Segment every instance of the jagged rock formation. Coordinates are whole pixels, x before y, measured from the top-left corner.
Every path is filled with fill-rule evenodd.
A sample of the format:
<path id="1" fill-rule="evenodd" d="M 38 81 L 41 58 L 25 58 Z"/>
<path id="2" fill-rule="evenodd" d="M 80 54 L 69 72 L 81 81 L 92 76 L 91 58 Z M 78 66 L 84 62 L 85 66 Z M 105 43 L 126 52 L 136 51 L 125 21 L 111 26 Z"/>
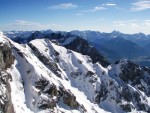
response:
<path id="1" fill-rule="evenodd" d="M 11 88 L 9 82 L 12 80 L 10 74 L 8 73 L 2 72 L 1 70 L 0 75 L 0 112 L 3 113 L 14 113 L 14 110 L 11 98 Z"/>
<path id="2" fill-rule="evenodd" d="M 11 98 L 11 90 L 10 83 L 9 83 L 12 79 L 11 75 L 9 74 L 11 73 L 6 72 L 6 69 L 9 68 L 10 68 L 10 67 L 14 62 L 14 56 L 12 55 L 12 51 L 10 45 L 7 43 L 1 43 L 0 48 L 0 112 L 3 113 L 14 113 L 14 111 Z"/>
<path id="3" fill-rule="evenodd" d="M 123 105 L 121 101 L 119 103 L 121 108 L 125 111 L 127 112 L 131 112 L 133 110 L 131 109 L 136 109 L 140 111 L 150 112 L 150 107 L 148 99 L 147 101 L 147 96 L 149 99 L 150 90 L 149 85 L 148 85 L 150 81 L 150 76 L 149 69 L 145 67 L 140 67 L 140 66 L 129 61 L 123 60 L 124 61 L 116 62 L 116 65 L 119 65 L 120 69 L 118 70 L 120 71 L 119 74 L 115 74 L 114 72 L 110 71 L 110 73 L 115 80 L 118 81 L 119 84 L 122 88 L 118 90 L 119 97 L 117 98 L 120 100 L 122 100 L 126 101 Z M 114 66 L 115 71 L 116 69 L 116 67 L 118 66 Z M 144 92 L 144 94 L 141 93 Z M 121 99 L 118 98 L 123 98 Z"/>
<path id="4" fill-rule="evenodd" d="M 10 68 L 10 67 L 13 63 L 14 62 L 14 58 L 12 54 L 12 50 L 10 46 L 9 48 L 9 45 L 5 44 L 1 44 L 3 45 L 0 45 L 0 64 L 1 68 L 0 66 L 1 70 L 3 70 L 9 68 Z"/>

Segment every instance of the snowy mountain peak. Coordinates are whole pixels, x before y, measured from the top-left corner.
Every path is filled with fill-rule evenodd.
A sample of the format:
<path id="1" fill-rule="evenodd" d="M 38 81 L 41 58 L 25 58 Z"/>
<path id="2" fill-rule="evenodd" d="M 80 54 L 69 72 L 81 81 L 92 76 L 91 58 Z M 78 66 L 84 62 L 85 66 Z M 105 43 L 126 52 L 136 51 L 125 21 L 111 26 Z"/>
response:
<path id="1" fill-rule="evenodd" d="M 8 42 L 9 39 L 2 33 L 4 32 L 0 32 L 0 46 L 2 46 L 2 45 L 7 43 L 8 46 L 9 44 L 9 40 Z"/>
<path id="2" fill-rule="evenodd" d="M 121 34 L 121 32 L 115 30 L 111 32 L 114 34 Z"/>
<path id="3" fill-rule="evenodd" d="M 0 37 L 3 37 L 3 32 L 0 32 Z"/>
<path id="4" fill-rule="evenodd" d="M 112 38 L 119 38 L 120 37 L 122 33 L 118 31 L 115 30 L 111 32 Z"/>

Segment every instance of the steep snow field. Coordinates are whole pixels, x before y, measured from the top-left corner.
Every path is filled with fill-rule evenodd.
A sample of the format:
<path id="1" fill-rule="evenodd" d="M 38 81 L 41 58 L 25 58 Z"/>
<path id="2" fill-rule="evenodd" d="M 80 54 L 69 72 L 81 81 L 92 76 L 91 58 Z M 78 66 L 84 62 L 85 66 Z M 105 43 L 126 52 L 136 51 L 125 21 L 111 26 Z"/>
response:
<path id="1" fill-rule="evenodd" d="M 88 56 L 84 56 L 78 53 L 74 52 L 70 50 L 67 50 L 63 47 L 58 46 L 53 44 L 47 40 L 42 39 L 42 40 L 38 39 L 31 42 L 35 47 L 37 47 L 41 54 L 45 56 L 53 62 L 55 62 L 55 57 L 53 54 L 54 48 L 60 54 L 58 57 L 59 63 L 57 63 L 58 67 L 61 71 L 61 78 L 56 76 L 53 72 L 49 69 L 34 55 L 32 51 L 28 45 L 20 45 L 16 43 L 12 44 L 17 48 L 19 52 L 23 54 L 22 58 L 16 51 L 12 51 L 16 59 L 14 64 L 11 69 L 7 70 L 12 74 L 13 80 L 11 83 L 12 93 L 12 100 L 16 113 L 25 112 L 29 113 L 30 112 L 47 112 L 45 111 L 46 110 L 42 111 L 38 109 L 37 110 L 38 102 L 42 101 L 42 99 L 48 99 L 47 95 L 43 94 L 39 96 L 38 94 L 38 90 L 34 87 L 34 83 L 38 80 L 43 77 L 47 79 L 49 82 L 54 84 L 58 87 L 62 86 L 66 89 L 71 91 L 76 97 L 77 102 L 81 105 L 84 105 L 87 111 L 91 113 L 96 111 L 99 112 L 105 112 L 104 110 L 99 108 L 96 104 L 89 102 L 93 99 L 95 89 L 100 87 L 98 83 L 94 85 L 93 85 L 88 82 L 89 78 L 88 78 L 84 80 L 84 74 L 89 70 L 94 72 L 92 63 L 87 63 L 90 58 Z M 62 103 L 60 103 L 55 109 L 53 112 L 63 111 L 66 112 L 72 112 L 77 113 L 75 112 L 80 112 L 80 110 L 72 110 Z M 78 79 L 74 79 L 74 78 L 70 76 L 70 73 L 77 72 L 77 71 L 81 71 L 83 76 L 78 77 Z M 78 60 L 81 60 L 82 64 L 80 64 Z M 66 52 L 70 52 L 69 54 Z"/>

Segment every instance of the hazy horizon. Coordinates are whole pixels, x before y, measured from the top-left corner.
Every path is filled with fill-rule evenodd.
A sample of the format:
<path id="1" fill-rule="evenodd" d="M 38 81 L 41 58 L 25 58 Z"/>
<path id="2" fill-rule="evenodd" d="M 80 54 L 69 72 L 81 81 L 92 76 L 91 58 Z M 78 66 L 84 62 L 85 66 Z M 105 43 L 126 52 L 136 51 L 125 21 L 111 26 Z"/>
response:
<path id="1" fill-rule="evenodd" d="M 115 31 L 118 32 L 125 34 L 130 34 L 130 35 L 142 33 L 144 32 L 129 33 L 125 33 L 120 31 L 115 30 L 108 32 L 101 31 L 91 30 L 67 30 L 69 31 L 62 30 L 58 30 L 48 29 L 44 29 L 42 30 L 6 30 L 0 31 L 1 32 L 30 32 L 34 31 L 32 32 L 39 31 L 46 31 L 50 30 L 56 32 L 60 32 L 58 31 L 62 32 L 66 32 L 79 31 L 83 32 L 86 31 L 96 32 L 105 33 L 111 33 Z M 150 34 L 143 33 L 146 35 L 150 35 Z"/>
<path id="2" fill-rule="evenodd" d="M 0 9 L 1 18 L 0 25 L 0 30 L 3 31 L 10 31 L 14 30 L 19 31 L 44 30 L 51 29 L 57 31 L 67 31 L 78 30 L 82 31 L 87 30 L 103 32 L 111 32 L 115 30 L 124 33 L 132 34 L 141 32 L 146 34 L 150 34 L 150 17 L 149 13 L 150 9 L 150 1 L 148 0 L 128 0 L 124 1 L 120 0 L 71 0 L 73 1 L 67 0 L 42 0 L 44 1 L 38 0 L 1 0 Z"/>

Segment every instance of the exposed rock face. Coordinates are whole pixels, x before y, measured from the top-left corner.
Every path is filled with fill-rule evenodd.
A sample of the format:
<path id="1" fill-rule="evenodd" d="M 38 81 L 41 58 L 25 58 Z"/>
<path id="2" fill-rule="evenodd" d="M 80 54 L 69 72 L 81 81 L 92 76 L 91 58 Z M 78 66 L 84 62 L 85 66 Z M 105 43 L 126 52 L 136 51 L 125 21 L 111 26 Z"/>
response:
<path id="1" fill-rule="evenodd" d="M 0 112 L 5 113 L 14 113 L 13 104 L 12 106 L 11 97 L 11 90 L 10 86 L 9 81 L 11 81 L 11 75 L 10 74 L 1 72 L 0 75 L 0 94 L 1 92 L 0 97 Z"/>
<path id="2" fill-rule="evenodd" d="M 122 74 L 121 72 L 120 77 L 124 82 L 128 82 L 126 81 L 131 80 L 133 82 L 139 82 L 135 80 L 142 78 L 143 74 L 144 74 L 143 71 L 139 65 L 133 63 L 128 61 L 128 63 L 124 64 L 123 63 L 121 67 L 122 71 Z"/>
<path id="3" fill-rule="evenodd" d="M 79 103 L 76 101 L 76 97 L 68 90 L 68 91 L 62 88 L 60 88 L 60 94 L 62 98 L 63 96 L 63 100 L 64 104 L 65 104 L 72 108 L 73 109 L 77 109 L 79 107 Z"/>
<path id="4" fill-rule="evenodd" d="M 49 95 L 54 96 L 58 96 L 58 91 L 55 85 L 54 84 L 50 84 L 52 85 L 48 88 L 49 89 L 43 92 L 46 93 Z"/>
<path id="5" fill-rule="evenodd" d="M 5 71 L 7 68 L 11 68 L 10 67 L 14 62 L 14 56 L 12 55 L 12 51 L 10 47 L 8 45 L 4 44 L 5 45 L 1 45 L 0 48 L 0 112 L 5 113 L 14 113 L 13 104 L 12 106 L 11 97 L 11 90 L 9 82 L 12 80 L 11 75 Z"/>
<path id="6" fill-rule="evenodd" d="M 5 45 L 0 46 L 0 68 L 3 69 L 7 69 L 8 68 L 13 64 L 14 60 L 14 56 L 12 55 L 12 51 L 10 47 L 8 45 L 4 44 Z"/>
<path id="7" fill-rule="evenodd" d="M 149 76 L 150 72 L 150 69 L 149 69 L 145 67 L 140 67 L 140 66 L 129 61 L 121 65 L 121 67 L 122 73 L 120 73 L 120 77 L 125 83 L 129 83 L 129 81 L 131 85 L 142 91 L 146 92 L 147 96 L 150 96 L 150 86 L 148 85 L 150 82 L 150 74 Z"/>
<path id="8" fill-rule="evenodd" d="M 88 71 L 86 75 L 87 76 L 93 76 L 95 74 L 91 71 Z"/>
<path id="9" fill-rule="evenodd" d="M 35 81 L 35 87 L 40 91 L 38 92 L 39 96 L 42 94 L 47 95 L 48 93 L 49 97 L 48 99 L 43 99 L 39 102 L 37 103 L 37 107 L 40 109 L 54 109 L 54 107 L 56 107 L 57 100 L 52 98 L 56 97 L 54 96 L 57 96 L 57 91 L 58 93 L 56 86 L 55 85 L 50 83 L 49 81 L 44 78 L 39 79 L 36 83 Z"/>
<path id="10" fill-rule="evenodd" d="M 119 75 L 115 75 L 118 76 L 122 81 L 120 84 L 121 88 L 117 88 L 120 90 L 116 90 L 118 97 L 115 99 L 119 106 L 126 112 L 131 112 L 132 109 L 136 109 L 140 111 L 150 112 L 150 105 L 148 104 L 148 100 L 145 98 L 150 96 L 150 86 L 148 85 L 150 82 L 150 76 L 149 69 L 145 67 L 141 67 L 138 65 L 134 64 L 134 63 L 129 61 L 123 60 L 124 61 L 117 62 L 115 63 L 120 65 L 120 71 L 121 71 Z M 141 92 L 145 92 L 146 95 L 141 96 Z M 122 100 L 127 101 L 124 104 L 119 100 Z M 117 80 L 117 77 L 116 78 Z"/>
<path id="11" fill-rule="evenodd" d="M 71 77 L 75 78 L 81 75 L 82 73 L 83 72 L 79 69 L 74 72 L 71 72 L 70 75 Z"/>
<path id="12" fill-rule="evenodd" d="M 100 88 L 100 91 L 95 93 L 97 94 L 95 100 L 98 104 L 99 103 L 103 101 L 107 98 L 108 93 L 108 89 L 107 88 L 103 83 Z"/>
<path id="13" fill-rule="evenodd" d="M 36 82 L 35 83 L 35 87 L 41 91 L 38 92 L 40 96 L 42 93 L 48 95 L 49 95 L 49 99 L 45 100 L 42 100 L 42 101 L 38 103 L 38 108 L 41 109 L 54 109 L 55 106 L 56 108 L 56 103 L 57 105 L 59 101 L 60 103 L 62 99 L 63 101 L 63 103 L 70 107 L 72 109 L 77 109 L 79 107 L 79 103 L 76 101 L 76 97 L 68 90 L 65 90 L 62 85 L 60 88 L 58 88 L 53 84 L 52 84 L 47 80 L 44 78 L 41 79 Z M 55 98 L 55 99 L 52 98 L 56 97 Z"/>

